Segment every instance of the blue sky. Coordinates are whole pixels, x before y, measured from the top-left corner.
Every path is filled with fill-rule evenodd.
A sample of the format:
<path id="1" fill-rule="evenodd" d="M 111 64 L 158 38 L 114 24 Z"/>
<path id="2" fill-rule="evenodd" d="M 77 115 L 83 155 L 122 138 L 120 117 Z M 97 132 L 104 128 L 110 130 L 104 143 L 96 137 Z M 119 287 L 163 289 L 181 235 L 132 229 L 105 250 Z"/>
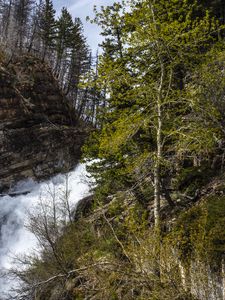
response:
<path id="1" fill-rule="evenodd" d="M 84 33 L 87 38 L 88 43 L 94 53 L 96 52 L 98 47 L 98 43 L 102 40 L 99 34 L 100 32 L 99 28 L 95 25 L 85 21 L 87 15 L 88 16 L 93 16 L 93 6 L 96 5 L 99 7 L 102 5 L 111 5 L 116 1 L 112 0 L 69 0 L 65 1 L 59 0 L 53 0 L 55 8 L 58 14 L 63 6 L 64 6 L 68 8 L 68 9 L 74 17 L 80 17 L 83 23 L 84 27 Z"/>

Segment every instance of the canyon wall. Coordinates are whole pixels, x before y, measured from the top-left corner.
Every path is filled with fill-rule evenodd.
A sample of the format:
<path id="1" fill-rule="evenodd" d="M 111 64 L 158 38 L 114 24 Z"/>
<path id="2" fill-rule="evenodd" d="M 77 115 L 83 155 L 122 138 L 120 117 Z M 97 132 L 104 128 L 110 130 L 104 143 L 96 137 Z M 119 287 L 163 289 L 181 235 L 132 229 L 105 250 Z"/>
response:
<path id="1" fill-rule="evenodd" d="M 28 56 L 24 56 L 19 58 L 15 58 L 6 65 L 0 65 L 0 194 L 11 188 L 18 181 L 28 178 L 32 178 L 36 180 L 47 178 L 59 172 L 66 172 L 74 166 L 80 157 L 81 147 L 86 136 L 86 131 L 83 125 L 77 120 L 75 111 L 65 98 L 59 88 L 57 82 L 52 73 L 50 68 L 48 67 L 38 59 Z"/>

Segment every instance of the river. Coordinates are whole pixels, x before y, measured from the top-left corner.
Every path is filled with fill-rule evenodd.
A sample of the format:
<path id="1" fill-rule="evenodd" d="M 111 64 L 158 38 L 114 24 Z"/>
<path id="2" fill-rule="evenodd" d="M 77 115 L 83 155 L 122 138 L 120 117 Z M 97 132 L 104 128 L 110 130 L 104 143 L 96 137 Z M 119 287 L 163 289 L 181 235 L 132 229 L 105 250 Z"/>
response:
<path id="1" fill-rule="evenodd" d="M 34 235 L 27 229 L 26 224 L 28 224 L 28 217 L 31 211 L 34 213 L 36 208 L 37 210 L 40 203 L 40 199 L 46 199 L 49 194 L 54 193 L 57 197 L 64 191 L 67 184 L 68 184 L 69 197 L 69 204 L 72 210 L 74 209 L 79 200 L 83 198 L 89 194 L 89 187 L 85 165 L 79 164 L 74 170 L 65 175 L 58 175 L 47 181 L 39 183 L 29 180 L 19 183 L 10 191 L 10 195 L 5 195 L 0 197 L 0 262 L 0 299 L 5 299 L 10 296 L 10 291 L 16 287 L 18 283 L 14 280 L 6 279 L 3 275 L 15 265 L 15 257 L 18 256 L 22 257 L 23 254 L 28 254 L 37 251 L 37 241 Z"/>

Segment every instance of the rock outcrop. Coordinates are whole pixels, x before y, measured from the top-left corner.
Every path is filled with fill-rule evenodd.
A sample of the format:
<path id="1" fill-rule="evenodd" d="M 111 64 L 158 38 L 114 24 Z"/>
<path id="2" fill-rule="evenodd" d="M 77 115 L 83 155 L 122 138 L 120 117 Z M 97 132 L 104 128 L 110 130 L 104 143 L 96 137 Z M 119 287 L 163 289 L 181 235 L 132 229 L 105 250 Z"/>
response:
<path id="1" fill-rule="evenodd" d="M 43 63 L 39 59 L 28 56 L 15 59 L 6 66 L 0 66 L 0 193 L 7 190 L 17 182 L 27 178 L 32 178 L 38 180 L 50 177 L 50 176 L 59 172 L 64 172 L 72 168 L 79 159 L 82 145 L 86 136 L 86 132 L 83 125 L 77 121 L 75 112 L 64 97 L 50 69 Z"/>

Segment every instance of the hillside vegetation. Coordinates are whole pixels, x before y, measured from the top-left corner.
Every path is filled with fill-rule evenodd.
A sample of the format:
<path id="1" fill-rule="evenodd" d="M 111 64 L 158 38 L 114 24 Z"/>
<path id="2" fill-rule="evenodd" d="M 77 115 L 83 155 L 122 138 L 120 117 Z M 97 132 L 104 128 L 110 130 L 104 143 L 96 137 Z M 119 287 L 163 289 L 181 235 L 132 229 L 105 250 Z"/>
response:
<path id="1" fill-rule="evenodd" d="M 223 1 L 181 0 L 133 0 L 115 4 L 95 11 L 94 22 L 101 27 L 104 39 L 96 73 L 87 72 L 81 86 L 89 86 L 94 90 L 97 104 L 93 119 L 94 130 L 83 148 L 83 162 L 91 162 L 87 167 L 95 181 L 92 198 L 86 199 L 85 205 L 78 206 L 77 215 L 65 224 L 57 224 L 53 214 L 46 213 L 44 221 L 38 215 L 31 220 L 30 229 L 39 239 L 42 250 L 41 256 L 21 258 L 19 262 L 28 266 L 24 271 L 12 270 L 12 274 L 21 278 L 20 299 L 57 300 L 83 299 L 102 300 L 124 299 L 155 300 L 225 300 L 225 182 L 225 134 L 224 122 L 225 118 L 225 9 Z"/>

